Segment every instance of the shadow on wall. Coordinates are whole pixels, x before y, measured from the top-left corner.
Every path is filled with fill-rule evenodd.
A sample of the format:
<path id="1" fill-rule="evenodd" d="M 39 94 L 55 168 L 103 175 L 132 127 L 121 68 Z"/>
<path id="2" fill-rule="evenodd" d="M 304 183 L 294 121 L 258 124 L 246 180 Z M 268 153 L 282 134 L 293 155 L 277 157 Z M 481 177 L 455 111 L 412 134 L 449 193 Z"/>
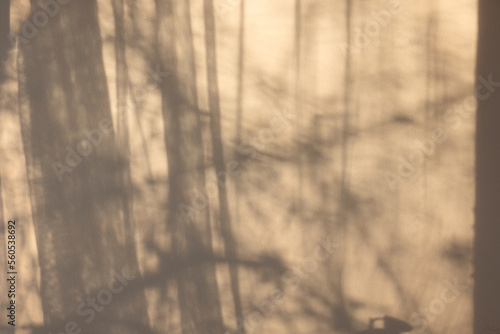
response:
<path id="1" fill-rule="evenodd" d="M 369 320 L 369 328 L 356 334 L 395 334 L 404 333 L 408 332 L 412 330 L 412 326 L 411 326 L 406 322 L 389 316 L 385 316 L 380 318 L 373 318 Z M 374 328 L 380 322 L 384 323 L 382 328 Z"/>

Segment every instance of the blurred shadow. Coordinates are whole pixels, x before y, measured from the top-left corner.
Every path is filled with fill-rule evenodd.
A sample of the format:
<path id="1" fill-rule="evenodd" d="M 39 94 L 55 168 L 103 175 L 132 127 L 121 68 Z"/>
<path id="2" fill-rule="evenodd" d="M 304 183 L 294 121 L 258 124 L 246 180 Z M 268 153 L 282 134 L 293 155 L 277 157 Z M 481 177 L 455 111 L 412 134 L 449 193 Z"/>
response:
<path id="1" fill-rule="evenodd" d="M 106 76 L 104 66 L 96 0 L 86 1 L 74 1 L 65 5 L 29 42 L 23 45 L 19 63 L 23 65 L 24 77 L 20 77 L 20 96 L 25 95 L 27 99 L 21 107 L 21 122 L 25 139 L 25 150 L 41 274 L 41 297 L 45 325 L 51 326 L 66 318 L 82 298 L 109 281 L 113 267 L 117 270 L 126 266 L 133 271 L 139 270 L 135 254 L 130 254 L 134 242 L 131 226 L 124 221 L 125 209 L 122 197 L 132 190 L 124 186 L 122 175 L 126 164 L 119 156 L 114 135 Z M 113 309 L 113 316 L 148 325 L 144 292 L 135 295 L 132 302 L 121 304 Z M 95 329 L 93 333 L 132 333 L 137 331 L 118 329 L 114 326 L 102 326 Z M 32 12 L 36 13 L 40 9 L 33 3 Z"/>
<path id="2" fill-rule="evenodd" d="M 374 318 L 369 320 L 369 328 L 356 334 L 396 334 L 408 332 L 412 330 L 412 326 L 406 322 L 389 316 L 385 316 L 380 318 Z M 383 328 L 375 328 L 376 322 L 380 321 L 380 319 L 383 323 Z"/>

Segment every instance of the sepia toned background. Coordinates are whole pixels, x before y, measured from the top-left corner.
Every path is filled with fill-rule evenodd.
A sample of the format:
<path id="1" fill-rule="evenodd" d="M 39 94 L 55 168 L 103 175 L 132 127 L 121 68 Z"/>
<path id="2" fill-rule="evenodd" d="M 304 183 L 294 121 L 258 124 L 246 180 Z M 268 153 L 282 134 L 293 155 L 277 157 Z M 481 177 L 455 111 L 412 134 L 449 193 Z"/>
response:
<path id="1" fill-rule="evenodd" d="M 371 328 L 367 333 L 426 333 L 493 333 L 500 324 L 474 321 L 474 314 L 485 314 L 474 300 L 474 237 L 476 100 L 487 101 L 500 85 L 496 72 L 476 72 L 478 21 L 477 1 L 339 0 L 38 0 L 2 0 L 3 54 L 0 117 L 0 162 L 2 235 L 0 246 L 0 272 L 7 267 L 5 239 L 7 220 L 16 219 L 18 271 L 15 332 L 2 314 L 1 333 L 180 333 L 184 334 L 269 333 L 357 333 Z M 8 306 L 6 280 L 0 280 L 0 310 Z M 98 304 L 91 321 L 90 300 Z M 65 329 L 68 323 L 77 323 L 78 329 Z M 495 319 L 494 307 L 485 319 Z M 498 11 L 495 1 L 483 0 Z"/>

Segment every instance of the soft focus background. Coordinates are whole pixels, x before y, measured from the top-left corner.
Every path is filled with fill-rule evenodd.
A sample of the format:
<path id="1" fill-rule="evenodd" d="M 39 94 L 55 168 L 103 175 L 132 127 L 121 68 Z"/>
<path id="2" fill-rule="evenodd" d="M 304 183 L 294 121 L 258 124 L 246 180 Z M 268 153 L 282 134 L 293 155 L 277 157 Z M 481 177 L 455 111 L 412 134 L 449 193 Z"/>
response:
<path id="1" fill-rule="evenodd" d="M 473 103 L 477 24 L 476 1 L 340 0 L 213 0 L 213 19 L 202 1 L 97 1 L 98 40 L 93 34 L 68 43 L 71 28 L 81 32 L 88 26 L 73 26 L 67 10 L 90 21 L 76 6 L 93 7 L 75 0 L 60 6 L 59 11 L 31 40 L 10 49 L 1 90 L 0 170 L 3 220 L 17 219 L 18 292 L 16 333 L 29 333 L 43 327 L 71 316 L 79 303 L 110 280 L 104 276 L 87 286 L 96 269 L 120 271 L 128 258 L 114 262 L 108 234 L 127 235 L 116 249 L 130 250 L 142 278 L 156 277 L 138 290 L 145 290 L 144 300 L 134 302 L 132 314 L 144 312 L 144 327 L 155 333 L 203 333 L 237 333 L 243 322 L 247 333 L 355 333 L 369 328 L 369 319 L 390 316 L 412 324 L 415 333 L 472 333 L 472 241 L 473 241 L 475 101 Z M 96 103 L 113 116 L 117 150 L 128 167 L 110 170 L 110 165 L 91 165 L 111 147 L 90 155 L 59 183 L 51 163 L 64 162 L 67 144 L 76 149 L 76 140 L 85 138 L 82 131 L 96 129 L 98 123 L 79 116 L 67 121 L 64 114 L 92 112 L 93 88 L 99 96 Z M 115 220 L 131 223 L 120 230 L 102 215 L 102 202 L 86 207 L 87 199 L 69 198 L 74 207 L 96 208 L 97 227 L 87 221 L 79 222 L 91 237 L 69 225 L 73 213 L 57 215 L 59 203 L 80 187 L 78 179 L 93 168 L 97 172 L 81 183 L 104 184 L 123 171 L 130 176 L 117 193 L 129 204 L 116 210 Z M 11 0 L 11 33 L 22 37 L 22 24 L 31 18 L 29 0 Z M 94 43 L 102 43 L 103 74 L 86 60 L 98 53 Z M 83 287 L 68 298 L 65 277 Z M 89 91 L 79 97 L 60 97 L 85 85 Z M 217 190 L 216 174 L 224 168 L 227 182 Z M 181 259 L 205 269 L 179 269 Z M 88 268 L 79 273 L 67 269 L 72 261 Z M 62 311 L 44 299 L 66 300 Z M 101 241 L 104 251 L 78 259 L 79 254 L 92 253 Z M 119 333 L 149 333 L 129 326 Z M 193 112 L 187 109 L 196 108 L 196 121 L 181 118 Z M 33 98 L 38 90 L 47 100 L 43 103 Z M 40 161 L 30 177 L 30 160 Z M 28 110 L 30 122 L 23 122 L 23 107 Z M 35 108 L 44 108 L 46 114 L 37 118 Z M 64 81 L 55 73 L 73 73 Z M 204 225 L 190 225 L 189 216 Z M 192 258 L 205 259 L 208 264 L 200 264 Z M 102 256 L 111 258 L 96 266 Z M 25 150 L 31 139 L 32 153 Z M 30 65 L 29 56 L 39 57 Z M 125 298 L 111 303 L 126 304 Z M 4 279 L 0 291 L 7 291 Z M 50 47 L 62 50 L 59 56 Z"/>

